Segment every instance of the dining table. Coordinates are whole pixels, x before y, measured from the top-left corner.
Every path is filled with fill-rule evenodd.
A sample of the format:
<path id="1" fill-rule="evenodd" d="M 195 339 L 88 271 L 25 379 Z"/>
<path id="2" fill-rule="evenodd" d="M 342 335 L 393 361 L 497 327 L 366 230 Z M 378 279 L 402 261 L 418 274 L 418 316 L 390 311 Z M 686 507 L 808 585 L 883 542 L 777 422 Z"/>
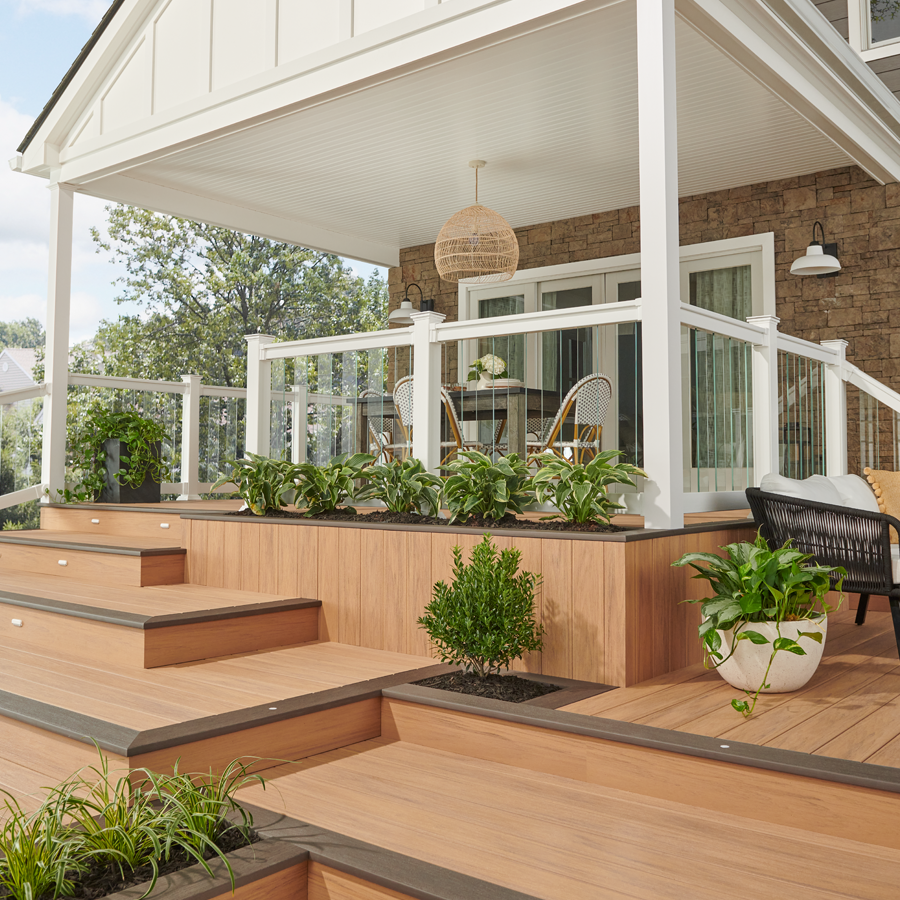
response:
<path id="1" fill-rule="evenodd" d="M 525 458 L 527 451 L 527 418 L 553 418 L 559 409 L 562 395 L 557 391 L 514 386 L 499 388 L 449 388 L 448 393 L 454 404 L 462 424 L 474 421 L 506 421 L 504 436 L 508 442 L 508 452 L 516 453 Z M 368 452 L 371 442 L 368 425 L 369 418 L 393 419 L 398 416 L 392 394 L 373 394 L 355 400 L 357 413 L 356 448 L 358 452 Z M 442 418 L 442 440 L 453 440 L 445 414 Z M 393 432 L 397 441 L 402 433 L 398 425 Z"/>

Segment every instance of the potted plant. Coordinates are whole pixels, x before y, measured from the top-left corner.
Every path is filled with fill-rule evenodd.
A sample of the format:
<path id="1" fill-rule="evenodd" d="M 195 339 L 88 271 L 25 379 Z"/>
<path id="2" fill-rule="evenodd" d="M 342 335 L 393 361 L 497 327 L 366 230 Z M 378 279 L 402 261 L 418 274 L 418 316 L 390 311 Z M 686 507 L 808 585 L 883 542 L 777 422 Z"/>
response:
<path id="1" fill-rule="evenodd" d="M 489 389 L 493 387 L 492 381 L 496 378 L 507 378 L 507 363 L 501 358 L 491 354 L 486 354 L 469 365 L 470 370 L 467 381 L 477 381 L 476 389 Z"/>
<path id="2" fill-rule="evenodd" d="M 838 578 L 835 588 L 839 593 L 838 608 L 843 598 L 841 591 L 845 571 L 838 567 L 825 567 L 809 563 L 813 556 L 794 550 L 788 544 L 773 551 L 761 535 L 755 541 L 726 545 L 724 558 L 710 553 L 687 553 L 671 565 L 678 566 L 689 565 L 699 573 L 694 578 L 708 581 L 715 596 L 681 601 L 701 604 L 702 621 L 699 627 L 705 665 L 716 669 L 729 684 L 743 691 L 749 699 L 731 700 L 733 707 L 746 716 L 751 716 L 760 693 L 794 691 L 805 685 L 814 674 L 821 659 L 827 627 L 827 613 L 834 609 L 825 601 L 834 577 Z"/>
<path id="3" fill-rule="evenodd" d="M 65 489 L 61 494 L 66 502 L 94 501 L 116 503 L 152 503 L 161 501 L 161 483 L 171 478 L 169 465 L 162 457 L 162 442 L 168 438 L 162 425 L 133 411 L 112 412 L 95 405 L 88 412 L 84 422 L 71 436 L 71 470 L 74 475 L 75 487 Z"/>

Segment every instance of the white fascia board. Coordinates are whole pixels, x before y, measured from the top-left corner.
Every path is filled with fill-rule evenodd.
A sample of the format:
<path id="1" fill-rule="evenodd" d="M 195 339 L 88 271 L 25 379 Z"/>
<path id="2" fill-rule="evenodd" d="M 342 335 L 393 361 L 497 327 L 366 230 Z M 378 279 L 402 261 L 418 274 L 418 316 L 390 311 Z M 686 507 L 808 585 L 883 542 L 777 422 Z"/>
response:
<path id="1" fill-rule="evenodd" d="M 110 133 L 83 141 L 61 152 L 59 180 L 76 186 L 141 164 L 358 91 L 488 47 L 618 3 L 624 0 L 501 0 L 454 0 L 422 11 L 309 56 L 275 68 Z"/>
<path id="2" fill-rule="evenodd" d="M 51 167 L 45 159 L 44 145 L 49 144 L 57 148 L 63 141 L 87 105 L 93 98 L 108 73 L 115 65 L 130 40 L 144 24 L 152 10 L 156 7 L 158 0 L 125 0 L 91 51 L 90 56 L 80 67 L 24 152 L 20 171 L 48 177 Z"/>
<path id="3" fill-rule="evenodd" d="M 105 199 L 263 237 L 345 257 L 380 266 L 390 267 L 399 265 L 399 247 L 348 234 L 333 231 L 308 222 L 285 218 L 121 175 L 113 175 L 78 188 L 79 192 Z"/>
<path id="4" fill-rule="evenodd" d="M 843 42 L 817 10 L 805 0 L 676 0 L 678 12 L 685 20 L 830 139 L 874 178 L 883 183 L 900 180 L 900 106 L 877 77 L 848 45 Z M 775 10 L 785 13 L 783 19 Z"/>

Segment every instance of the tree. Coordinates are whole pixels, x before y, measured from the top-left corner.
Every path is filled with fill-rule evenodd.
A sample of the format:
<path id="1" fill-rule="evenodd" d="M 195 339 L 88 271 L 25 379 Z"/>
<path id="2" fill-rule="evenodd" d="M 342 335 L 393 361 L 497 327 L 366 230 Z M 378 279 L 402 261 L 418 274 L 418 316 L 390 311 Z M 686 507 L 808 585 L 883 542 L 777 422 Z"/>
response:
<path id="1" fill-rule="evenodd" d="M 873 20 L 878 21 L 890 20 L 900 16 L 900 0 L 872 0 L 871 5 L 871 15 Z"/>
<path id="2" fill-rule="evenodd" d="M 102 323 L 92 344 L 75 360 L 73 369 L 112 375 L 179 380 L 182 373 L 199 373 L 204 383 L 237 386 L 245 385 L 245 334 L 268 333 L 283 341 L 378 329 L 386 326 L 387 285 L 377 274 L 364 282 L 338 256 L 130 207 L 108 207 L 108 236 L 103 238 L 95 228 L 92 234 L 96 245 L 126 267 L 117 301 L 137 303 L 140 312 Z"/>
<path id="3" fill-rule="evenodd" d="M 45 343 L 45 333 L 43 327 L 37 319 L 33 318 L 6 322 L 0 322 L 0 350 L 7 347 L 22 348 L 36 348 L 43 347 Z"/>

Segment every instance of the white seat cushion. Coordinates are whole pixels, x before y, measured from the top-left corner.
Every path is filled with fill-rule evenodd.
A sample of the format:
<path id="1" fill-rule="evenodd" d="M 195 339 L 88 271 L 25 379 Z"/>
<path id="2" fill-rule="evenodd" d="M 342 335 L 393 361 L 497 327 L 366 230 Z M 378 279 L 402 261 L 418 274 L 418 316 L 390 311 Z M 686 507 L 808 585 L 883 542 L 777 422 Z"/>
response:
<path id="1" fill-rule="evenodd" d="M 891 544 L 892 566 L 892 573 L 894 584 L 900 584 L 900 544 Z"/>
<path id="2" fill-rule="evenodd" d="M 836 489 L 840 495 L 846 508 L 860 509 L 876 513 L 880 511 L 877 499 L 872 489 L 864 479 L 856 475 L 850 474 L 841 476 L 833 476 L 826 478 Z"/>
<path id="3" fill-rule="evenodd" d="M 766 492 L 775 493 L 810 501 L 840 506 L 845 504 L 836 486 L 823 476 L 815 475 L 803 480 L 791 479 L 772 472 L 762 477 L 760 484 L 760 489 Z"/>

